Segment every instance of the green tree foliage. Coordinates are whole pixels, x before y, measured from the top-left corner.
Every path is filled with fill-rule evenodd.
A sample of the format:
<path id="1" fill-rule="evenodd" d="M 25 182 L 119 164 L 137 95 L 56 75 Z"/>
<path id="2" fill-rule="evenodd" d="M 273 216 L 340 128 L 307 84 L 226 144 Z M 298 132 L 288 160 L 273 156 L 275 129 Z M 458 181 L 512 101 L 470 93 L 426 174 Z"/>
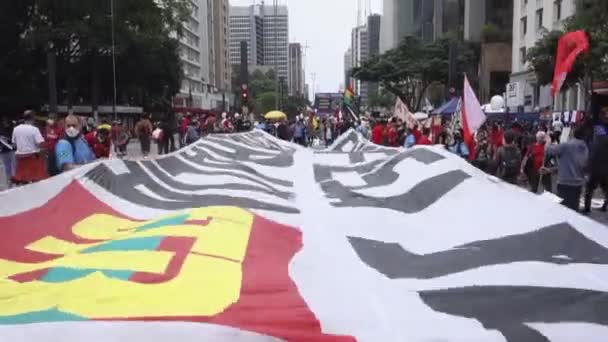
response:
<path id="1" fill-rule="evenodd" d="M 110 1 L 88 0 L 24 0 L 20 1 L 4 1 L 0 3 L 0 19 L 5 30 L 0 31 L 3 51 L 10 51 L 8 56 L 10 68 L 0 69 L 0 73 L 10 79 L 21 80 L 16 90 L 31 100 L 27 101 L 18 97 L 10 96 L 0 99 L 4 105 L 14 109 L 32 104 L 39 105 L 47 101 L 47 52 L 56 55 L 57 81 L 60 103 L 90 103 L 98 101 L 108 103 L 112 96 L 112 71 L 111 54 L 112 50 Z M 115 0 L 114 4 L 119 102 L 137 105 L 151 105 L 167 99 L 179 91 L 182 76 L 177 39 L 171 37 L 171 32 L 180 35 L 183 31 L 183 25 L 191 10 L 189 0 Z M 28 59 L 18 60 L 18 56 L 32 56 Z M 12 87 L 5 82 L 2 87 Z"/>
<path id="2" fill-rule="evenodd" d="M 465 71 L 475 71 L 479 58 L 479 52 L 473 44 L 456 42 L 446 38 L 441 39 L 428 43 L 423 42 L 417 38 L 409 36 L 402 40 L 399 46 L 367 61 L 359 68 L 353 69 L 353 76 L 363 81 L 378 82 L 382 88 L 401 98 L 411 109 L 418 110 L 426 90 L 432 85 L 438 83 L 446 85 L 449 77 L 449 47 L 451 43 L 456 44 L 457 54 L 456 72 L 459 85 Z"/>
<path id="3" fill-rule="evenodd" d="M 576 84 L 587 86 L 585 79 L 594 80 L 604 80 L 608 78 L 608 67 L 606 63 L 608 56 L 608 28 L 605 19 L 608 15 L 608 2 L 600 0 L 576 0 L 576 15 L 564 20 L 564 29 L 546 32 L 533 48 L 529 49 L 527 56 L 527 60 L 535 73 L 540 84 L 548 84 L 552 82 L 554 74 L 556 53 L 559 39 L 564 33 L 579 30 L 586 31 L 590 41 L 590 49 L 588 53 L 579 56 L 572 71 L 565 80 L 563 87 L 566 89 Z"/>
<path id="4" fill-rule="evenodd" d="M 274 70 L 270 70 L 265 72 L 258 69 L 249 74 L 249 84 L 248 86 L 250 99 L 249 104 L 252 110 L 258 114 L 263 114 L 276 109 L 275 106 L 275 93 L 276 89 L 275 76 Z M 287 96 L 287 89 L 283 89 L 282 94 L 285 94 L 280 98 L 281 108 L 289 117 L 294 117 L 305 110 L 306 106 L 310 105 L 308 99 L 289 96 Z M 240 79 L 240 75 L 233 75 L 233 86 L 238 84 L 238 80 Z M 238 89 L 241 89 L 239 84 Z M 240 71 L 234 70 L 238 73 Z"/>
<path id="5" fill-rule="evenodd" d="M 369 107 L 373 109 L 388 108 L 392 107 L 395 103 L 396 99 L 395 95 L 389 92 L 382 89 L 378 89 L 378 91 L 370 94 L 368 99 L 368 103 Z"/>

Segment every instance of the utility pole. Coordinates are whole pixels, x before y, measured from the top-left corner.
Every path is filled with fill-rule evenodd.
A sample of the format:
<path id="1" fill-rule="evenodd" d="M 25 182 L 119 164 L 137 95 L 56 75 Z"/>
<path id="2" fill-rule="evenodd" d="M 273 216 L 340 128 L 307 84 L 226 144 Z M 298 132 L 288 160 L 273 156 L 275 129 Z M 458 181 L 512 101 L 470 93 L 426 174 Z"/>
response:
<path id="1" fill-rule="evenodd" d="M 111 14 L 111 29 L 112 51 L 112 58 L 113 80 L 113 110 L 114 120 L 117 120 L 117 91 L 116 68 L 116 62 L 115 39 L 115 17 L 114 4 L 114 0 L 110 0 Z"/>
<path id="2" fill-rule="evenodd" d="M 275 79 L 275 109 L 279 110 L 279 81 L 278 58 L 278 17 L 278 0 L 273 0 L 274 12 L 273 24 L 274 36 L 274 54 L 273 52 L 274 57 Z"/>
<path id="3" fill-rule="evenodd" d="M 315 85 L 316 79 L 316 73 L 312 72 L 314 73 L 311 73 L 312 85 L 312 96 L 313 102 L 315 101 L 316 93 L 316 83 Z"/>

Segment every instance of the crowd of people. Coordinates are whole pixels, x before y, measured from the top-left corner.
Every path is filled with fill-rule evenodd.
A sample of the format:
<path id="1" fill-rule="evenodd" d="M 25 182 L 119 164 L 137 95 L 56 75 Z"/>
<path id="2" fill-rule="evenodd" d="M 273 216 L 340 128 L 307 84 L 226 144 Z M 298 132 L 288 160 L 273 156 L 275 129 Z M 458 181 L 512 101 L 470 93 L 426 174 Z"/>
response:
<path id="1" fill-rule="evenodd" d="M 64 118 L 58 119 L 49 118 L 43 125 L 36 125 L 34 112 L 28 110 L 18 120 L 12 121 L 8 117 L 3 117 L 0 127 L 0 153 L 8 186 L 34 183 L 70 170 L 98 159 L 109 158 L 113 143 L 117 151 L 124 151 L 129 138 L 126 128 L 117 121 L 111 124 L 104 120 L 98 125 L 93 124 L 91 120 L 85 120 L 73 115 L 68 115 Z"/>
<path id="2" fill-rule="evenodd" d="M 386 146 L 410 148 L 417 145 L 442 145 L 449 151 L 469 161 L 483 171 L 496 176 L 509 183 L 528 187 L 533 193 L 554 192 L 562 199 L 564 205 L 576 211 L 580 211 L 580 198 L 584 197 L 583 213 L 589 213 L 591 209 L 592 199 L 599 186 L 608 195 L 608 106 L 598 110 L 593 117 L 569 127 L 559 120 L 545 123 L 521 124 L 516 122 L 507 127 L 501 122 L 490 122 L 483 126 L 475 135 L 473 144 L 467 144 L 464 139 L 462 130 L 453 128 L 449 123 L 436 127 L 427 124 L 407 125 L 400 119 L 395 117 L 388 120 L 380 120 L 372 124 L 371 139 L 374 143 Z M 605 212 L 608 208 L 608 201 L 605 201 L 601 209 Z"/>
<path id="3" fill-rule="evenodd" d="M 112 154 L 117 157 L 127 157 L 127 147 L 132 139 L 137 139 L 140 145 L 142 158 L 148 158 L 153 142 L 157 145 L 158 154 L 166 154 L 192 143 L 208 133 L 231 133 L 251 130 L 251 123 L 238 114 L 230 115 L 224 112 L 219 119 L 213 114 L 179 114 L 175 117 L 164 114 L 162 120 L 154 122 L 151 114 L 144 114 L 134 126 L 130 127 L 118 120 L 111 122 L 103 118 L 98 123 L 91 117 L 86 118 L 72 115 L 59 119 L 50 118 L 42 124 L 36 119 L 34 111 L 27 111 L 17 120 L 11 120 L 4 115 L 0 125 L 0 154 L 8 187 L 36 182 L 99 159 L 109 158 Z"/>
<path id="4" fill-rule="evenodd" d="M 187 113 L 176 117 L 174 121 L 167 119 L 153 123 L 151 115 L 144 115 L 131 130 L 119 121 L 109 123 L 102 119 L 100 124 L 71 115 L 60 120 L 48 119 L 44 128 L 34 125 L 34 112 L 26 111 L 18 122 L 11 122 L 4 116 L 0 126 L 0 155 L 7 179 L 14 184 L 26 184 L 42 180 L 96 160 L 110 157 L 112 148 L 119 158 L 127 155 L 127 146 L 132 138 L 138 138 L 143 158 L 148 157 L 153 141 L 158 145 L 158 154 L 166 154 L 193 143 L 209 133 L 231 133 L 248 131 L 254 126 L 284 140 L 307 146 L 324 144 L 329 147 L 338 136 L 352 128 L 375 144 L 406 149 L 422 145 L 442 145 L 449 151 L 469 161 L 478 168 L 509 183 L 528 187 L 533 193 L 556 192 L 566 206 L 574 210 L 579 210 L 580 199 L 584 190 L 584 212 L 590 212 L 592 197 L 599 186 L 608 195 L 608 106 L 600 109 L 594 118 L 568 128 L 564 137 L 565 127 L 559 120 L 549 124 L 540 123 L 523 125 L 516 122 L 507 127 L 501 122 L 486 123 L 476 134 L 473 146 L 464 142 L 462 130 L 456 129 L 448 123 L 436 127 L 427 123 L 407 124 L 401 118 L 379 119 L 363 117 L 357 120 L 332 116 L 321 119 L 313 113 L 298 116 L 293 120 L 263 120 L 254 124 L 238 114 L 231 115 L 224 113 L 218 117 L 212 114 L 199 115 Z M 608 204 L 607 200 L 601 209 L 606 212 Z"/>

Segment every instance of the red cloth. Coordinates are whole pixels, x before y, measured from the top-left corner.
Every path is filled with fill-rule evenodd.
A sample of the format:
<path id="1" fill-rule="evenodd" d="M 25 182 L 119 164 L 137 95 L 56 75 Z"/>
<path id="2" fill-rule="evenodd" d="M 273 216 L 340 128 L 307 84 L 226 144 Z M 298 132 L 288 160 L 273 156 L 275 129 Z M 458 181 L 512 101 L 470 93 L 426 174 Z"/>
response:
<path id="1" fill-rule="evenodd" d="M 490 141 L 496 150 L 497 149 L 503 146 L 504 134 L 503 130 L 499 128 L 499 129 L 495 131 L 493 130 L 490 134 Z"/>
<path id="2" fill-rule="evenodd" d="M 46 161 L 41 153 L 32 153 L 34 154 L 20 155 L 16 155 L 16 164 L 15 175 L 12 180 L 17 183 L 27 183 L 40 181 L 48 178 L 48 175 L 46 167 Z"/>
<path id="3" fill-rule="evenodd" d="M 572 69 L 578 55 L 589 50 L 589 43 L 586 32 L 580 29 L 579 31 L 571 32 L 564 34 L 559 41 L 557 50 L 554 75 L 552 86 L 552 96 L 555 97 L 559 92 L 568 74 Z"/>
<path id="4" fill-rule="evenodd" d="M 376 124 L 372 130 L 372 142 L 378 145 L 382 145 L 384 140 L 384 126 L 380 124 Z"/>
<path id="5" fill-rule="evenodd" d="M 59 126 L 54 126 L 52 127 L 47 127 L 45 131 L 45 149 L 49 151 L 49 152 L 53 152 L 54 150 L 56 145 L 61 138 L 63 138 L 63 133 Z"/>
<path id="6" fill-rule="evenodd" d="M 542 167 L 544 162 L 545 146 L 544 144 L 536 143 L 535 143 L 531 145 L 530 146 L 528 150 L 528 157 L 532 159 L 533 170 L 538 173 Z"/>
<path id="7" fill-rule="evenodd" d="M 104 143 L 99 142 L 96 136 L 96 132 L 94 131 L 89 133 L 85 137 L 85 139 L 91 148 L 96 158 L 109 158 L 111 149 L 111 141 L 107 139 Z"/>
<path id="8" fill-rule="evenodd" d="M 421 145 L 425 146 L 432 145 L 432 143 L 430 139 L 426 136 L 425 135 L 421 135 L 419 139 L 417 141 L 417 145 Z"/>
<path id="9" fill-rule="evenodd" d="M 397 147 L 399 146 L 398 139 L 398 133 L 394 126 L 393 125 L 389 125 L 389 127 L 387 130 L 387 137 L 388 145 L 393 147 Z"/>
<path id="10" fill-rule="evenodd" d="M 188 127 L 190 124 L 190 120 L 188 117 L 184 117 L 182 121 L 180 127 L 180 133 L 181 135 L 185 135 L 187 133 Z"/>

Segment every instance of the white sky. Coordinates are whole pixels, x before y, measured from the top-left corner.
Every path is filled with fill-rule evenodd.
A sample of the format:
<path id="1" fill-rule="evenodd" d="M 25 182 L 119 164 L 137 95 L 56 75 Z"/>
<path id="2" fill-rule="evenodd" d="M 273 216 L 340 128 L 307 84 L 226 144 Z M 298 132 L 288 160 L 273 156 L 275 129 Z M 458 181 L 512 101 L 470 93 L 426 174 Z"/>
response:
<path id="1" fill-rule="evenodd" d="M 313 91 L 312 73 L 316 73 L 314 90 L 324 92 L 337 92 L 340 84 L 344 82 L 344 55 L 350 43 L 351 29 L 357 25 L 357 6 L 358 0 L 280 0 L 280 4 L 287 4 L 289 10 L 290 42 L 299 42 L 309 47 L 306 52 L 306 81 Z M 361 0 L 364 8 L 366 3 L 371 2 L 371 13 L 382 13 L 382 0 Z M 259 4 L 261 0 L 230 0 L 231 6 L 250 5 L 255 1 Z M 266 5 L 272 5 L 272 0 L 265 0 Z"/>

